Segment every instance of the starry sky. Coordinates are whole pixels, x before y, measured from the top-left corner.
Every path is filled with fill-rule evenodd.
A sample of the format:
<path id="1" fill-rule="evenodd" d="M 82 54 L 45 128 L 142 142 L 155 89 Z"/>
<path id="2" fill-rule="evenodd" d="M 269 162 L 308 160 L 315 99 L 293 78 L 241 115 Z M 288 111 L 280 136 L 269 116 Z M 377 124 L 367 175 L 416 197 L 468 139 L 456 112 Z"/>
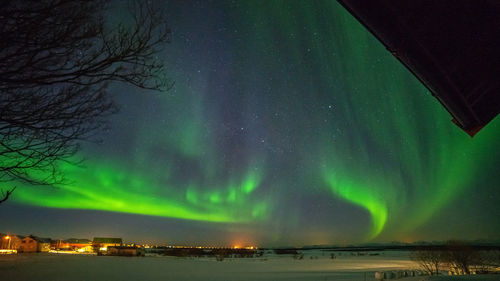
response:
<path id="1" fill-rule="evenodd" d="M 111 92 L 121 110 L 109 119 L 109 129 L 99 132 L 100 143 L 85 143 L 79 156 L 86 159 L 82 166 L 60 165 L 70 183 L 51 187 L 37 187 L 19 184 L 11 199 L 0 206 L 0 231 L 5 232 L 67 238 L 72 237 L 117 236 L 129 241 L 177 244 L 288 246 L 455 239 L 499 239 L 500 229 L 498 195 L 500 155 L 496 146 L 500 141 L 500 120 L 495 119 L 472 139 L 452 123 L 451 117 L 432 95 L 369 33 L 335 1 L 253 1 L 163 1 L 173 38 L 160 55 L 175 86 L 167 92 L 149 92 L 122 85 L 112 85 Z"/>

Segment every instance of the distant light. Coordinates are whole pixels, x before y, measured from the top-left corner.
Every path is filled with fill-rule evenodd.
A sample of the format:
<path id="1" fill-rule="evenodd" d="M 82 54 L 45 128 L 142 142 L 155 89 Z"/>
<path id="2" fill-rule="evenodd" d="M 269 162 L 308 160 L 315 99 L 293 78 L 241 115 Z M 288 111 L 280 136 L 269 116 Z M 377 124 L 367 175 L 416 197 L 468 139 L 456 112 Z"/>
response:
<path id="1" fill-rule="evenodd" d="M 102 247 L 101 246 L 100 251 L 107 251 L 107 247 Z"/>
<path id="2" fill-rule="evenodd" d="M 8 240 L 8 239 L 12 238 L 9 236 L 5 236 L 4 239 Z"/>

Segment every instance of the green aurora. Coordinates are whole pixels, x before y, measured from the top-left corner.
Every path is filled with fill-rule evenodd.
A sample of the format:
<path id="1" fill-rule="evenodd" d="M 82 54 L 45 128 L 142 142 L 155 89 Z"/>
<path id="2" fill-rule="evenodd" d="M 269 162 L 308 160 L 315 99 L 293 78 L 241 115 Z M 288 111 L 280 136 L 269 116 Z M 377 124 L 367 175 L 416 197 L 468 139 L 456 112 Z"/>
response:
<path id="1" fill-rule="evenodd" d="M 57 208 L 72 208 L 109 211 L 178 218 L 192 220 L 200 220 L 214 222 L 242 222 L 261 219 L 265 218 L 267 206 L 266 201 L 254 202 L 248 202 L 248 196 L 259 186 L 258 175 L 251 171 L 241 182 L 232 182 L 226 186 L 203 192 L 196 185 L 190 184 L 185 188 L 185 194 L 170 194 L 169 188 L 160 188 L 154 179 L 145 178 L 141 175 L 123 171 L 111 164 L 89 163 L 87 168 L 81 168 L 69 165 L 62 169 L 70 179 L 76 179 L 74 184 L 65 184 L 52 189 L 23 187 L 18 200 L 22 203 Z"/>
<path id="2" fill-rule="evenodd" d="M 283 240 L 290 228 L 297 232 L 310 215 L 324 220 L 317 226 L 323 233 L 345 226 L 335 214 L 342 214 L 353 219 L 352 241 L 375 241 L 413 237 L 420 228 L 435 221 L 439 213 L 473 188 L 477 179 L 499 184 L 497 177 L 484 167 L 494 165 L 494 146 L 500 139 L 500 122 L 496 119 L 472 139 L 453 124 L 449 115 L 431 95 L 387 50 L 335 1 L 243 1 L 238 3 L 221 2 L 202 8 L 192 8 L 190 2 L 165 4 L 172 15 L 173 42 L 164 58 L 171 67 L 176 85 L 170 92 L 157 94 L 130 92 L 116 97 L 124 109 L 111 122 L 113 135 L 105 135 L 103 146 L 87 145 L 82 153 L 87 160 L 84 167 L 60 164 L 70 183 L 52 188 L 24 186 L 17 189 L 13 200 L 21 204 L 54 208 L 96 210 L 156 216 L 214 223 L 268 225 L 273 232 L 267 241 Z M 345 238 L 333 230 L 326 241 L 333 242 Z M 195 20 L 206 15 L 209 19 L 203 25 Z M 193 11 L 193 17 L 179 17 L 189 9 Z M 304 205 L 311 206 L 317 213 L 306 213 Z M 490 187 L 474 187 L 487 193 Z M 206 31 L 206 36 L 196 37 Z"/>

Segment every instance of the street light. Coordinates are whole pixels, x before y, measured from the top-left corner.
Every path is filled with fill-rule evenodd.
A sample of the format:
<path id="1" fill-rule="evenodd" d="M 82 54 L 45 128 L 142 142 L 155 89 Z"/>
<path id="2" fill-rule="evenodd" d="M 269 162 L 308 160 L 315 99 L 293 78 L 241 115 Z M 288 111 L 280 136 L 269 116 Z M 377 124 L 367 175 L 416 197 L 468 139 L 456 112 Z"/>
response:
<path id="1" fill-rule="evenodd" d="M 7 249 L 10 249 L 11 237 L 9 236 L 5 236 L 4 239 L 7 240 L 8 240 L 8 245 Z"/>

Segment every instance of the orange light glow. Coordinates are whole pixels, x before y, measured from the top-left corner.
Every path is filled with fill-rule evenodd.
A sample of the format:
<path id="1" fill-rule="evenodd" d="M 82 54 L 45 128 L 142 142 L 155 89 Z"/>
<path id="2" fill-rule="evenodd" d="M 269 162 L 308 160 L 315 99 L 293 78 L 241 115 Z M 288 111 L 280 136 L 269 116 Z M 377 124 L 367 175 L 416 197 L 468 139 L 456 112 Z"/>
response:
<path id="1" fill-rule="evenodd" d="M 9 238 L 10 240 L 10 236 L 5 236 L 4 239 L 8 240 Z"/>

